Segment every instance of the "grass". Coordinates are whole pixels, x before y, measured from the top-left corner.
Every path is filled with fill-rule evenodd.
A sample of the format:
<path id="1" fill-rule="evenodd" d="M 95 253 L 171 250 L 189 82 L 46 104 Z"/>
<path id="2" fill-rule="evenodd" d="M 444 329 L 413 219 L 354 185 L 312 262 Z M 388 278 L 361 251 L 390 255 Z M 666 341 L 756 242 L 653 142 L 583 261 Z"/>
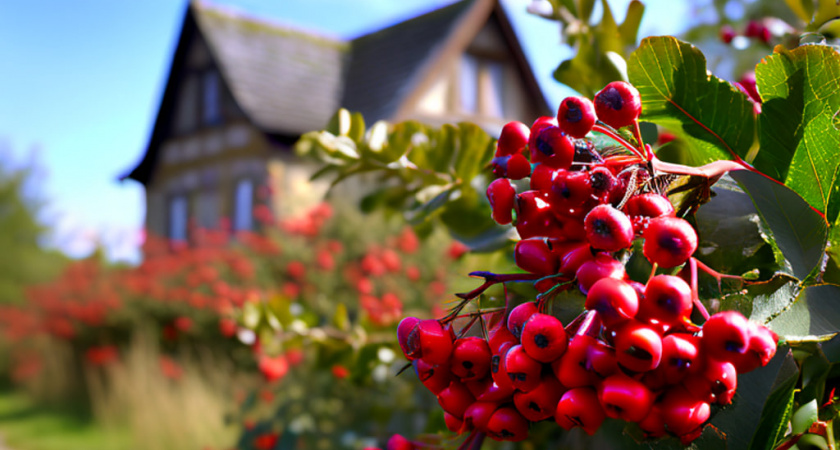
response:
<path id="1" fill-rule="evenodd" d="M 0 391 L 0 434 L 8 447 L 14 450 L 80 450 L 103 449 L 121 450 L 131 448 L 129 431 L 98 426 L 89 416 L 69 409 L 60 409 L 38 406 L 24 393 L 5 389 Z"/>

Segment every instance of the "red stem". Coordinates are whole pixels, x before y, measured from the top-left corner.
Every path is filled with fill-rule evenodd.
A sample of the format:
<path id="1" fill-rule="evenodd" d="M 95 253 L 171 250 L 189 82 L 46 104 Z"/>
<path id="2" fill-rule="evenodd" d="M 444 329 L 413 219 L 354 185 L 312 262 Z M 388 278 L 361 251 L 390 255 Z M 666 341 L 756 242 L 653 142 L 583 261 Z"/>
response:
<path id="1" fill-rule="evenodd" d="M 469 300 L 477 297 L 487 289 L 492 286 L 499 283 L 527 281 L 534 281 L 544 277 L 541 275 L 520 273 L 518 274 L 497 274 L 489 272 L 479 271 L 468 274 L 473 277 L 480 277 L 485 279 L 485 282 L 477 288 L 467 293 L 460 293 L 454 294 L 458 297 L 465 300 Z"/>
<path id="2" fill-rule="evenodd" d="M 699 299 L 698 284 L 698 261 L 692 257 L 689 260 L 691 283 L 692 298 L 694 306 L 701 314 L 705 320 L 708 320 L 710 316 L 705 307 Z"/>
<path id="3" fill-rule="evenodd" d="M 638 157 L 644 160 L 647 160 L 634 146 L 624 139 L 613 129 L 599 122 L 593 126 L 593 131 L 599 132 L 608 136 L 624 147 Z"/>

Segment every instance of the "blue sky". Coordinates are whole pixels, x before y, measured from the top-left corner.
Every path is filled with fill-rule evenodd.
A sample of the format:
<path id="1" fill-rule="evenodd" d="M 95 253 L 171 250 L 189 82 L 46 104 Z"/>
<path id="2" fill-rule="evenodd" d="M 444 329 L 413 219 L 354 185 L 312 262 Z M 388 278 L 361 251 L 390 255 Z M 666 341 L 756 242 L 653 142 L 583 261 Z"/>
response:
<path id="1" fill-rule="evenodd" d="M 91 0 L 0 1 L 0 164 L 21 166 L 33 160 L 40 170 L 36 186 L 46 203 L 42 220 L 54 229 L 52 243 L 75 257 L 89 253 L 97 241 L 103 243 L 113 259 L 135 260 L 145 210 L 141 185 L 130 181 L 121 183 L 116 180 L 140 159 L 152 127 L 187 1 L 161 0 L 137 1 Z M 212 2 L 276 21 L 339 36 L 353 37 L 452 2 L 448 0 L 216 0 Z M 570 92 L 551 80 L 551 71 L 571 52 L 560 45 L 557 24 L 526 14 L 527 0 L 504 0 L 545 92 L 556 103 Z M 644 34 L 672 34 L 680 31 L 684 23 L 662 17 L 687 17 L 688 11 L 681 1 L 648 0 L 649 10 L 661 13 L 647 14 L 642 26 Z M 622 19 L 628 0 L 611 0 L 616 17 Z"/>

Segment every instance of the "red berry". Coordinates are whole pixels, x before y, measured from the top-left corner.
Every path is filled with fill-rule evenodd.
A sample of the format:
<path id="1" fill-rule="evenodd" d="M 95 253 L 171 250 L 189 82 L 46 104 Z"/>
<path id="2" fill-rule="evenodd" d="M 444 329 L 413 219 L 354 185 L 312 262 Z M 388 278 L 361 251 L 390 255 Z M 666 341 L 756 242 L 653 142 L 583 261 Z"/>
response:
<path id="1" fill-rule="evenodd" d="M 643 420 L 639 422 L 639 426 L 645 433 L 645 437 L 649 439 L 653 439 L 661 437 L 666 434 L 665 425 L 659 404 L 655 403 L 648 414 Z"/>
<path id="2" fill-rule="evenodd" d="M 556 117 L 543 116 L 535 120 L 530 129 L 530 132 L 528 145 L 529 151 L 533 159 L 533 157 L 538 145 L 537 140 L 542 130 L 549 127 L 557 127 L 558 123 Z"/>
<path id="3" fill-rule="evenodd" d="M 412 363 L 418 378 L 429 391 L 436 395 L 448 387 L 455 378 L 448 365 L 433 366 L 429 364 L 421 359 L 415 359 Z"/>
<path id="4" fill-rule="evenodd" d="M 414 333 L 420 320 L 415 317 L 406 317 L 400 321 L 397 331 L 399 346 L 408 360 L 413 360 L 419 356 L 419 341 L 411 340 L 412 333 Z"/>
<path id="5" fill-rule="evenodd" d="M 522 330 L 521 339 L 523 350 L 530 356 L 536 360 L 545 363 L 551 362 L 559 358 L 565 352 L 567 345 L 567 338 L 565 330 L 561 321 L 554 316 L 538 313 L 532 315 L 530 319 L 526 322 Z"/>
<path id="6" fill-rule="evenodd" d="M 408 347 L 418 349 L 418 352 L 411 352 L 415 355 L 431 365 L 447 364 L 452 353 L 454 336 L 451 328 L 445 328 L 437 321 L 433 319 L 426 320 L 421 320 L 409 335 L 408 343 Z"/>
<path id="7" fill-rule="evenodd" d="M 701 341 L 704 352 L 710 357 L 722 361 L 732 361 L 737 359 L 746 352 L 749 343 L 748 322 L 744 316 L 735 311 L 724 311 L 711 316 L 704 324 L 702 328 L 702 337 Z"/>
<path id="8" fill-rule="evenodd" d="M 716 403 L 724 405 L 731 403 L 737 388 L 737 373 L 736 368 L 732 363 L 721 361 L 711 360 L 707 360 L 702 375 L 709 383 L 709 391 L 714 397 Z"/>
<path id="9" fill-rule="evenodd" d="M 588 98 L 582 97 L 567 97 L 561 102 L 557 116 L 560 128 L 569 135 L 575 138 L 582 139 L 592 128 L 596 121 L 594 104 Z"/>
<path id="10" fill-rule="evenodd" d="M 508 179 L 500 178 L 491 182 L 487 189 L 486 194 L 492 210 L 492 218 L 498 223 L 502 225 L 511 223 L 512 219 L 512 213 L 514 206 L 516 193 L 515 189 Z"/>
<path id="11" fill-rule="evenodd" d="M 438 394 L 437 398 L 439 404 L 444 411 L 462 420 L 467 408 L 476 400 L 465 384 L 454 380 L 449 386 Z"/>
<path id="12" fill-rule="evenodd" d="M 594 284 L 588 292 L 585 305 L 586 309 L 596 310 L 605 327 L 612 328 L 621 323 L 634 317 L 638 310 L 638 296 L 635 290 L 631 285 L 624 281 L 612 278 L 603 278 Z"/>
<path id="13" fill-rule="evenodd" d="M 633 227 L 628 217 L 622 212 L 607 204 L 599 205 L 592 209 L 586 217 L 584 223 L 587 239 L 593 248 L 599 249 L 611 252 L 631 247 L 634 235 Z"/>
<path id="14" fill-rule="evenodd" d="M 710 415 L 710 404 L 697 398 L 684 388 L 680 386 L 676 386 L 668 391 L 661 403 L 661 415 L 668 430 L 678 436 L 682 436 L 689 433 L 704 424 L 708 419 Z"/>
<path id="15" fill-rule="evenodd" d="M 510 156 L 521 152 L 529 142 L 530 130 L 527 125 L 517 121 L 513 121 L 504 125 L 497 143 L 497 148 L 495 156 Z"/>
<path id="16" fill-rule="evenodd" d="M 723 25 L 720 30 L 720 37 L 721 41 L 727 44 L 731 43 L 734 38 L 736 34 L 734 30 L 731 26 L 727 25 Z"/>
<path id="17" fill-rule="evenodd" d="M 661 372 L 664 378 L 664 381 L 670 384 L 675 384 L 679 382 L 689 374 L 697 370 L 701 364 L 699 339 L 695 336 L 683 333 L 674 333 L 664 337 L 662 340 L 662 360 L 657 370 Z"/>
<path id="18" fill-rule="evenodd" d="M 570 390 L 563 394 L 557 406 L 554 417 L 558 425 L 567 430 L 577 427 L 582 428 L 587 434 L 592 435 L 596 432 L 606 418 L 606 415 L 598 400 L 595 390 L 589 387 L 578 387 Z"/>
<path id="19" fill-rule="evenodd" d="M 455 340 L 450 365 L 452 373 L 459 377 L 463 381 L 478 380 L 488 374 L 490 366 L 491 354 L 487 341 L 479 337 L 466 337 Z"/>
<path id="20" fill-rule="evenodd" d="M 564 391 L 563 387 L 559 380 L 551 374 L 545 375 L 538 385 L 532 390 L 528 392 L 516 392 L 513 398 L 516 409 L 527 419 L 532 422 L 537 422 L 554 416 L 559 401 Z"/>
<path id="21" fill-rule="evenodd" d="M 608 417 L 622 419 L 629 422 L 639 422 L 648 415 L 654 400 L 654 396 L 646 386 L 640 382 L 621 373 L 606 378 L 598 388 L 598 398 Z"/>
<path id="22" fill-rule="evenodd" d="M 555 211 L 561 214 L 576 217 L 580 217 L 586 213 L 592 200 L 592 190 L 590 176 L 585 172 L 557 171 L 553 177 L 550 191 L 548 195 L 548 199 L 553 206 Z"/>
<path id="23" fill-rule="evenodd" d="M 635 321 L 629 321 L 616 331 L 615 343 L 617 360 L 619 365 L 633 372 L 644 372 L 652 370 L 659 366 L 662 355 L 662 340 L 659 334 L 650 327 Z"/>
<path id="24" fill-rule="evenodd" d="M 631 84 L 621 81 L 616 81 L 610 83 L 595 95 L 594 102 L 595 111 L 600 120 L 616 129 L 633 124 L 636 119 L 640 116 L 642 106 L 639 93 Z"/>
<path id="25" fill-rule="evenodd" d="M 497 440 L 517 442 L 527 439 L 529 423 L 515 408 L 508 406 L 496 410 L 490 419 L 487 426 L 488 434 L 492 438 Z"/>
<path id="26" fill-rule="evenodd" d="M 521 335 L 522 331 L 525 324 L 533 315 L 538 313 L 536 302 L 530 301 L 521 304 L 513 308 L 508 315 L 507 324 L 507 328 L 518 340 Z"/>
<path id="27" fill-rule="evenodd" d="M 510 379 L 514 387 L 518 390 L 523 392 L 527 392 L 537 387 L 540 382 L 541 376 L 542 366 L 539 362 L 527 355 L 521 345 L 515 345 L 506 354 L 504 358 L 504 365 Z"/>
<path id="28" fill-rule="evenodd" d="M 592 285 L 603 278 L 623 279 L 626 275 L 623 263 L 604 253 L 599 253 L 591 260 L 585 262 L 580 266 L 576 272 L 576 277 L 581 291 L 585 294 L 587 294 Z"/>
<path id="29" fill-rule="evenodd" d="M 516 154 L 509 157 L 505 162 L 503 175 L 510 179 L 517 180 L 522 179 L 529 176 L 531 172 L 531 164 L 523 154 Z"/>
<path id="30" fill-rule="evenodd" d="M 465 422 L 463 419 L 460 419 L 444 411 L 444 419 L 447 429 L 454 433 L 459 434 L 466 431 Z"/>
<path id="31" fill-rule="evenodd" d="M 556 377 L 561 380 L 564 386 L 571 388 L 587 386 L 592 386 L 600 380 L 597 375 L 593 370 L 589 358 L 589 349 L 595 345 L 596 341 L 594 338 L 584 335 L 579 335 L 574 337 L 568 345 L 567 349 L 561 358 L 552 363 L 551 367 Z"/>
<path id="32" fill-rule="evenodd" d="M 555 253 L 560 254 L 560 264 L 558 272 L 571 279 L 583 264 L 594 259 L 595 257 L 592 252 L 591 246 L 587 243 L 581 243 L 577 242 L 567 244 L 563 246 L 557 245 L 553 245 Z"/>
<path id="33" fill-rule="evenodd" d="M 592 195 L 596 197 L 599 203 L 607 203 L 613 195 L 613 192 L 620 188 L 620 184 L 618 180 L 608 168 L 604 166 L 596 166 L 589 171 L 590 184 L 592 189 Z"/>
<path id="34" fill-rule="evenodd" d="M 663 216 L 674 216 L 674 208 L 670 201 L 666 197 L 656 193 L 645 193 L 631 197 L 625 204 L 624 211 L 634 224 L 634 229 L 636 233 L 642 233 L 649 221 L 648 219 Z"/>
<path id="35" fill-rule="evenodd" d="M 696 249 L 698 244 L 697 234 L 688 222 L 679 218 L 666 216 L 652 219 L 643 235 L 644 240 L 643 251 L 645 258 L 663 268 L 673 268 L 686 262 Z"/>
<path id="36" fill-rule="evenodd" d="M 571 166 L 575 151 L 574 143 L 557 126 L 548 126 L 542 128 L 537 134 L 537 138 L 534 140 L 535 146 L 530 148 L 531 163 L 541 163 L 553 168 L 558 168 L 567 169 Z"/>
<path id="37" fill-rule="evenodd" d="M 766 366 L 776 353 L 778 336 L 775 333 L 764 326 L 753 322 L 749 322 L 748 329 L 749 340 L 746 352 L 741 357 L 736 357 L 733 361 L 739 373 L 745 373 L 753 370 L 756 368 Z"/>
<path id="38" fill-rule="evenodd" d="M 639 317 L 645 320 L 649 320 L 668 325 L 677 325 L 688 319 L 693 307 L 692 293 L 689 285 L 681 278 L 669 275 L 657 275 L 650 279 L 645 289 L 644 294 L 645 301 L 640 303 Z"/>
<path id="39" fill-rule="evenodd" d="M 521 269 L 531 273 L 545 275 L 552 275 L 558 272 L 559 262 L 557 255 L 553 252 L 548 240 L 544 238 L 532 238 L 522 240 L 517 243 L 514 250 L 514 260 L 517 266 Z"/>
<path id="40" fill-rule="evenodd" d="M 484 401 L 477 401 L 468 407 L 464 416 L 464 421 L 479 431 L 486 432 L 490 419 L 495 411 L 499 408 L 500 404 L 498 402 Z"/>
<path id="41" fill-rule="evenodd" d="M 386 450 L 414 450 L 414 445 L 409 440 L 402 436 L 398 434 L 394 434 L 388 441 L 386 446 Z"/>
<path id="42" fill-rule="evenodd" d="M 521 238 L 525 239 L 533 237 L 553 237 L 555 231 L 559 231 L 559 227 L 550 203 L 545 195 L 538 191 L 532 191 L 521 192 L 516 197 L 514 206 L 517 216 L 516 228 Z"/>

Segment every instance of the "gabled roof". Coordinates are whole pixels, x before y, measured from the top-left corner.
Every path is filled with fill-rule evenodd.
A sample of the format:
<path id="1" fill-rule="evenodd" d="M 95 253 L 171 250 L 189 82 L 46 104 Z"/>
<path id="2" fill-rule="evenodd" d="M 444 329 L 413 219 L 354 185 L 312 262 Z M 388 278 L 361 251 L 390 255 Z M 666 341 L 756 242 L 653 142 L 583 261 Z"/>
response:
<path id="1" fill-rule="evenodd" d="M 480 10 L 504 12 L 496 0 L 461 0 L 445 7 L 352 40 L 342 40 L 302 31 L 213 8 L 194 1 L 188 7 L 154 128 L 142 161 L 126 176 L 145 184 L 149 182 L 160 146 L 168 133 L 166 129 L 175 103 L 178 74 L 184 67 L 189 45 L 198 32 L 206 41 L 213 59 L 239 107 L 254 124 L 268 134 L 291 137 L 322 128 L 339 107 L 361 112 L 368 122 L 392 117 L 406 98 L 421 81 L 433 55 L 446 46 L 466 18 Z M 544 98 L 537 87 L 538 98 Z"/>

